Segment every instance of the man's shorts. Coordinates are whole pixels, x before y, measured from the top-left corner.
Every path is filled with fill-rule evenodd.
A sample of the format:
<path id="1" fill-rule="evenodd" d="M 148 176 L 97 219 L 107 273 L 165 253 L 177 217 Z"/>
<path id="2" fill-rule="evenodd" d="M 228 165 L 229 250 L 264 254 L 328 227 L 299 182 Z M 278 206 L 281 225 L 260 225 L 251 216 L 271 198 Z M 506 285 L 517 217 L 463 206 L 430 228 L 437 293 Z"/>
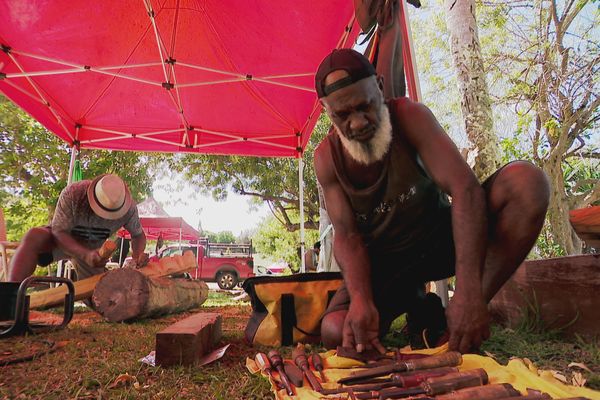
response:
<path id="1" fill-rule="evenodd" d="M 437 228 L 424 243 L 401 253 L 379 254 L 370 254 L 372 289 L 375 305 L 379 311 L 380 325 L 380 331 L 387 331 L 392 321 L 404 312 L 408 312 L 417 299 L 424 297 L 424 286 L 426 282 L 438 280 L 450 277 L 455 274 L 455 257 L 450 212 L 450 207 L 442 213 L 441 221 Z M 344 282 L 332 299 L 325 314 L 336 311 L 347 310 L 350 304 L 350 297 Z"/>
<path id="2" fill-rule="evenodd" d="M 51 253 L 49 252 L 38 254 L 38 259 L 37 264 L 40 266 L 45 267 L 56 261 L 65 260 L 71 260 L 72 264 L 74 265 L 78 280 L 79 280 L 103 273 L 107 270 L 104 268 L 96 268 L 87 264 L 80 257 L 70 257 L 63 252 L 62 250 L 55 246 Z M 50 226 L 42 227 L 51 233 L 52 231 Z"/>

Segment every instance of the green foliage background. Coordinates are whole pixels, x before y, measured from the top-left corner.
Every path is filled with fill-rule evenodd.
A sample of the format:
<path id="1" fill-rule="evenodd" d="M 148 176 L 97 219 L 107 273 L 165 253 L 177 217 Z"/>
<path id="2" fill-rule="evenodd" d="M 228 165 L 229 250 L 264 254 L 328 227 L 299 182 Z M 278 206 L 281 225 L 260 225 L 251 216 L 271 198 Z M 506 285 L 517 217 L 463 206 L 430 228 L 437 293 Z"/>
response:
<path id="1" fill-rule="evenodd" d="M 0 203 L 4 211 L 7 225 L 7 235 L 9 240 L 19 240 L 26 231 L 32 227 L 48 224 L 52 217 L 59 194 L 67 183 L 70 154 L 68 145 L 49 132 L 40 124 L 4 97 L 0 95 Z M 142 200 L 150 193 L 154 178 L 153 167 L 161 160 L 160 156 L 132 152 L 93 150 L 82 150 L 80 156 L 84 177 L 88 179 L 104 173 L 114 173 L 122 177 L 129 187 L 133 197 L 137 200 Z"/>

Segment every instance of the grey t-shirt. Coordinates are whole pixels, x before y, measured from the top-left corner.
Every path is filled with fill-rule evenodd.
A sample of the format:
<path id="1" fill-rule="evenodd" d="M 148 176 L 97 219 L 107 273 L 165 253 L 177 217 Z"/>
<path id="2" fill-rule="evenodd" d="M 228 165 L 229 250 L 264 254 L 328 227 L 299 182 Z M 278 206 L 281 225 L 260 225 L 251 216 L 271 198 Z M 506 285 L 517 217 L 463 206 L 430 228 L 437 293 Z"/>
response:
<path id="1" fill-rule="evenodd" d="M 105 219 L 95 214 L 91 208 L 87 199 L 87 190 L 92 181 L 85 180 L 71 184 L 61 192 L 51 225 L 53 232 L 67 232 L 81 244 L 87 248 L 92 249 L 99 249 L 106 240 L 119 229 L 123 226 L 134 237 L 143 233 L 138 214 L 137 208 L 134 203 L 126 214 L 121 219 L 111 220 Z"/>

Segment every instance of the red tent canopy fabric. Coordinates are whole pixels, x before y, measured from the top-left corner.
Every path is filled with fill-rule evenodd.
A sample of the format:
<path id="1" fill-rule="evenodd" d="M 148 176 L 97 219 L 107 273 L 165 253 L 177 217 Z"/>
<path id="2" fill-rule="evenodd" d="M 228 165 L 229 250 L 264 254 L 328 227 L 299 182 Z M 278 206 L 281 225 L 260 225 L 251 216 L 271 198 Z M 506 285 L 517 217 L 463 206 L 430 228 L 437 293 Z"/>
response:
<path id="1" fill-rule="evenodd" d="M 150 197 L 137 205 L 138 213 L 140 218 L 140 222 L 147 239 L 157 240 L 160 235 L 165 240 L 192 240 L 196 240 L 200 238 L 200 233 L 195 229 L 185 222 L 184 218 L 178 217 L 171 217 L 154 198 Z M 130 238 L 129 232 L 123 228 L 118 231 L 118 237 Z"/>
<path id="2" fill-rule="evenodd" d="M 170 152 L 187 152 L 265 156 L 298 156 L 308 141 L 320 109 L 313 87 L 314 73 L 321 59 L 335 47 L 352 47 L 358 31 L 351 0 L 334 0 L 305 2 L 288 0 L 230 2 L 218 0 L 136 0 L 79 2 L 67 0 L 14 0 L 0 3 L 0 91 L 65 141 L 86 148 Z"/>
<path id="3" fill-rule="evenodd" d="M 171 240 L 176 241 L 180 239 L 188 241 L 191 240 L 197 240 L 201 237 L 199 232 L 188 224 L 180 217 L 140 217 L 140 222 L 141 224 L 147 239 L 156 240 L 160 235 L 165 240 Z M 129 233 L 124 228 L 118 231 L 118 236 L 130 239 Z"/>

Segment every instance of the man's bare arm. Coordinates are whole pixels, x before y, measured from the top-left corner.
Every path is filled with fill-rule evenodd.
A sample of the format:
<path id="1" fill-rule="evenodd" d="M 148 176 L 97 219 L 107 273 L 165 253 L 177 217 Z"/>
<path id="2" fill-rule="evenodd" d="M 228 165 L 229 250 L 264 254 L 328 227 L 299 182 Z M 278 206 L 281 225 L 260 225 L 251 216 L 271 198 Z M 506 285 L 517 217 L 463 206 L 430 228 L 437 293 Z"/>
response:
<path id="1" fill-rule="evenodd" d="M 72 237 L 70 233 L 62 231 L 53 231 L 52 234 L 57 245 L 65 254 L 71 258 L 75 257 L 83 260 L 87 264 L 93 267 L 99 268 L 105 265 L 106 261 L 101 258 L 97 250 L 91 250 L 80 244 L 76 239 Z"/>
<path id="2" fill-rule="evenodd" d="M 460 267 L 465 266 L 469 268 L 468 274 L 462 274 L 457 270 L 457 285 L 470 290 L 477 290 L 481 285 L 481 275 L 485 254 L 487 230 L 485 195 L 477 179 L 468 165 L 463 159 L 455 145 L 444 131 L 430 111 L 424 105 L 412 102 L 407 99 L 402 99 L 399 103 L 400 114 L 405 116 L 401 119 L 405 134 L 420 156 L 428 172 L 436 184 L 452 197 L 452 207 L 453 227 L 456 245 L 456 264 Z"/>
<path id="3" fill-rule="evenodd" d="M 455 243 L 457 291 L 455 295 L 453 307 L 468 310 L 450 310 L 449 321 L 451 332 L 451 347 L 459 348 L 463 351 L 468 351 L 468 346 L 476 347 L 487 335 L 487 311 L 482 309 L 485 305 L 482 293 L 481 279 L 487 243 L 487 218 L 485 194 L 473 172 L 463 159 L 452 140 L 448 137 L 431 112 L 426 106 L 401 98 L 396 105 L 406 137 L 415 148 L 431 177 L 442 189 L 452 197 L 452 211 L 453 231 Z M 462 314 L 475 306 L 478 309 L 472 312 L 476 321 L 457 321 L 469 317 Z M 473 327 L 464 327 L 467 323 Z M 457 331 L 453 336 L 453 329 Z M 463 336 L 463 330 L 467 331 Z"/>
<path id="4" fill-rule="evenodd" d="M 331 156 L 320 146 L 315 155 L 315 172 L 323 191 L 325 202 L 328 206 L 327 211 L 335 232 L 333 247 L 335 256 L 344 274 L 344 277 L 351 299 L 356 298 L 367 301 L 372 301 L 372 296 L 370 272 L 370 264 L 365 244 L 356 227 L 355 218 L 348 200 L 338 181 L 333 168 Z"/>
<path id="5" fill-rule="evenodd" d="M 350 298 L 350 308 L 345 319 L 343 329 L 343 346 L 355 346 L 359 352 L 366 348 L 376 347 L 380 351 L 384 350 L 378 339 L 379 331 L 379 316 L 374 304 L 371 283 L 371 267 L 366 247 L 356 226 L 355 218 L 348 200 L 335 174 L 328 143 L 324 141 L 315 152 L 315 171 L 322 188 L 327 210 L 335 231 L 333 247 L 335 257 L 343 271 L 344 279 Z"/>
<path id="6" fill-rule="evenodd" d="M 133 259 L 136 263 L 138 268 L 144 266 L 148 260 L 148 256 L 144 253 L 146 245 L 146 237 L 143 231 L 142 233 L 136 236 L 132 236 L 131 240 L 132 254 Z"/>

